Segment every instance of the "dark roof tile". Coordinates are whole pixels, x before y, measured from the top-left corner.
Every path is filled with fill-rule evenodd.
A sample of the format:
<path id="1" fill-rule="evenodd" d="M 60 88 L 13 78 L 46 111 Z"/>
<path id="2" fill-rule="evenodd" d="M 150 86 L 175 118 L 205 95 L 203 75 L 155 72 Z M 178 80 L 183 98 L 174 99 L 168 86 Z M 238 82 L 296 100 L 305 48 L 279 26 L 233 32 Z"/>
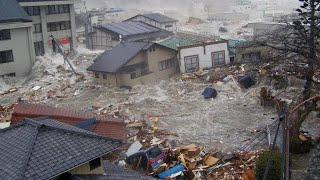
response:
<path id="1" fill-rule="evenodd" d="M 32 20 L 30 16 L 28 16 L 21 6 L 20 6 L 16 0 L 0 0 L 0 8 L 1 6 L 0 15 L 0 23 L 19 22 L 32 22 Z"/>

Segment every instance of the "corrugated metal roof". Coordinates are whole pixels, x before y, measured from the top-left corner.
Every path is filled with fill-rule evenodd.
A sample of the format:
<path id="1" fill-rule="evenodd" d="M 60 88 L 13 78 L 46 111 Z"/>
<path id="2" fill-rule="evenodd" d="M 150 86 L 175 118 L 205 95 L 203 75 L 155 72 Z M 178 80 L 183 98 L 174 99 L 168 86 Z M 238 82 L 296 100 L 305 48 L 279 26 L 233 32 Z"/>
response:
<path id="1" fill-rule="evenodd" d="M 142 14 L 142 16 L 144 16 L 148 18 L 161 23 L 175 22 L 178 21 L 174 19 L 159 13 L 152 13 L 148 14 Z"/>
<path id="2" fill-rule="evenodd" d="M 112 23 L 98 26 L 99 29 L 113 32 L 114 33 L 124 36 L 130 36 L 134 35 L 151 33 L 160 31 L 160 29 L 156 28 L 141 22 L 137 22 L 127 21 L 126 22 Z"/>
<path id="3" fill-rule="evenodd" d="M 177 51 L 178 49 L 178 47 L 187 46 L 199 43 L 200 41 L 195 40 L 191 39 L 181 38 L 180 38 L 175 37 L 171 38 L 164 40 L 160 42 L 157 43 L 159 44 L 166 47 L 170 48 Z"/>
<path id="4" fill-rule="evenodd" d="M 110 73 L 114 73 L 118 71 L 121 67 L 127 63 L 141 51 L 141 50 L 146 49 L 152 45 L 154 43 L 144 42 L 124 42 L 115 47 L 111 50 L 110 51 L 106 51 L 95 59 L 93 64 L 86 70 L 91 71 Z"/>
<path id="5" fill-rule="evenodd" d="M 17 22 L 32 22 L 32 21 L 31 17 L 27 15 L 27 14 L 23 9 L 18 3 L 16 0 L 0 0 L 0 8 L 1 6 L 0 15 L 0 23 Z"/>
<path id="6" fill-rule="evenodd" d="M 96 116 L 92 113 L 88 112 L 79 112 L 74 110 L 61 108 L 57 108 L 44 105 L 40 104 L 20 103 L 14 107 L 14 111 L 12 115 L 11 124 L 16 124 L 21 122 L 25 118 L 33 118 L 48 117 L 56 120 L 60 122 L 68 124 L 73 126 L 82 122 L 88 119 L 94 118 L 98 121 L 93 125 L 88 129 L 93 132 L 102 136 L 123 140 L 125 140 L 127 135 L 126 132 L 125 125 L 122 120 L 113 119 L 108 117 Z"/>

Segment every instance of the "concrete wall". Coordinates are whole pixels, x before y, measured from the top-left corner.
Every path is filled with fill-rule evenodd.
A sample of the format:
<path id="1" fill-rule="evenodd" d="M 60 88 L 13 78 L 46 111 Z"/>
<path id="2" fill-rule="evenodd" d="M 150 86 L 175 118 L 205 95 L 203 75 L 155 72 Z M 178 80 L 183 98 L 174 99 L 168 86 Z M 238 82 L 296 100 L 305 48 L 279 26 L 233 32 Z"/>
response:
<path id="1" fill-rule="evenodd" d="M 70 171 L 69 172 L 74 175 L 101 175 L 105 173 L 103 166 L 101 166 L 95 169 L 91 170 L 90 171 L 90 167 L 89 163 L 87 163 L 85 164 L 80 166 Z M 103 162 L 101 158 L 100 157 L 101 165 L 103 165 Z"/>
<path id="2" fill-rule="evenodd" d="M 11 23 L 9 24 L 0 24 L 0 29 L 10 29 L 11 36 L 11 40 L 0 41 L 0 51 L 11 50 L 13 51 L 13 55 L 14 61 L 12 62 L 0 64 L 0 75 L 4 75 L 14 73 L 18 76 L 24 76 L 28 74 L 31 70 L 35 60 L 34 45 L 32 37 L 32 23 Z"/>
<path id="3" fill-rule="evenodd" d="M 53 1 L 31 2 L 23 2 L 19 3 L 22 7 L 31 6 L 40 6 L 40 15 L 38 16 L 32 16 L 33 22 L 33 24 L 39 24 L 40 22 L 42 29 L 42 33 L 37 33 L 33 35 L 34 41 L 34 42 L 43 41 L 45 53 L 51 53 L 52 51 L 52 47 L 50 42 L 51 38 L 48 36 L 53 35 L 56 39 L 69 38 L 70 38 L 70 45 L 64 45 L 63 48 L 67 50 L 72 50 L 77 46 L 76 33 L 75 17 L 74 2 L 73 0 L 68 0 L 66 1 Z M 65 4 L 69 4 L 70 8 L 70 13 L 55 14 L 51 14 L 47 15 L 45 11 L 46 7 L 49 5 L 62 5 Z M 47 23 L 50 22 L 58 22 L 61 21 L 70 21 L 70 26 L 72 27 L 68 30 L 65 30 L 48 32 L 47 27 Z"/>
<path id="4" fill-rule="evenodd" d="M 175 60 L 176 56 L 176 52 L 170 50 L 166 48 L 164 48 L 160 46 L 156 46 L 156 50 L 151 52 L 148 51 L 139 53 L 136 57 L 127 64 L 127 66 L 143 62 L 147 62 L 149 68 L 150 74 L 145 75 L 137 78 L 131 79 L 131 78 L 130 74 L 109 74 L 107 75 L 107 79 L 103 79 L 103 76 L 100 72 L 98 80 L 96 81 L 107 85 L 109 85 L 114 86 L 112 85 L 121 86 L 134 86 L 140 84 L 146 84 L 166 79 L 172 76 L 177 73 L 177 68 L 175 67 L 160 71 L 159 68 L 159 62 L 169 59 L 174 58 Z M 177 61 L 176 64 L 178 64 Z"/>
<path id="5" fill-rule="evenodd" d="M 184 58 L 188 56 L 198 55 L 199 57 L 199 68 L 205 69 L 208 68 L 213 68 L 214 66 L 213 62 L 212 61 L 212 52 L 225 51 L 225 60 L 226 64 L 230 64 L 230 60 L 227 42 L 224 43 L 214 44 L 202 46 L 193 47 L 180 49 L 179 52 L 180 73 L 185 73 L 185 63 Z"/>

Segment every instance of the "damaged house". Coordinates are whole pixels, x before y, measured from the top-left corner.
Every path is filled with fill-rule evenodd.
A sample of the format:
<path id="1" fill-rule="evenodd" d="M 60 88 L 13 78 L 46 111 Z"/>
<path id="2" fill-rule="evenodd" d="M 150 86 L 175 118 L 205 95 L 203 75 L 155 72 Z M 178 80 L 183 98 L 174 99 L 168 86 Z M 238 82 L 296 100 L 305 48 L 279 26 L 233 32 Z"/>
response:
<path id="1" fill-rule="evenodd" d="M 177 30 L 177 23 L 178 21 L 174 19 L 159 13 L 152 13 L 148 14 L 140 14 L 130 18 L 125 21 L 134 21 L 143 22 L 150 25 L 167 31 L 176 32 Z"/>
<path id="2" fill-rule="evenodd" d="M 152 41 L 162 39 L 172 35 L 172 33 L 168 31 L 157 28 L 158 27 L 151 26 L 143 22 L 126 21 L 126 22 L 112 23 L 93 27 L 93 32 L 90 33 L 89 44 L 90 49 L 100 49 L 104 50 L 106 49 L 110 49 L 118 45 L 120 42 L 124 41 L 128 42 L 129 41 Z"/>
<path id="3" fill-rule="evenodd" d="M 104 84 L 111 86 L 133 86 L 139 84 L 144 84 L 150 82 L 168 78 L 177 73 L 177 64 L 176 51 L 172 49 L 155 43 L 145 42 L 125 42 L 121 43 L 110 51 L 106 51 L 95 59 L 94 63 L 86 70 L 94 72 L 95 78 Z"/>
<path id="4" fill-rule="evenodd" d="M 187 38 L 182 38 L 177 37 L 168 39 L 158 43 L 167 47 L 178 51 L 178 58 L 180 70 L 181 73 L 191 73 L 196 71 L 200 69 L 208 69 L 221 66 L 222 65 L 229 64 L 230 62 L 228 47 L 228 41 L 224 40 L 208 41 L 203 41 L 195 39 Z"/>

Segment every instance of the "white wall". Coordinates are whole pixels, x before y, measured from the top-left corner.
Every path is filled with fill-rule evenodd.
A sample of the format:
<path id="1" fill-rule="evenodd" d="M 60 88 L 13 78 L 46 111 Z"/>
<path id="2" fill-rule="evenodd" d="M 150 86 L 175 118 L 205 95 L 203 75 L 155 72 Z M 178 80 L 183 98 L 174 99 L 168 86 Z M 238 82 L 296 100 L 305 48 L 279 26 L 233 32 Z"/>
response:
<path id="1" fill-rule="evenodd" d="M 226 64 L 229 64 L 230 63 L 230 59 L 228 49 L 227 42 L 223 43 L 207 45 L 205 47 L 205 51 L 206 53 L 204 55 L 204 46 L 200 46 L 188 48 L 180 49 L 180 71 L 181 73 L 185 73 L 185 70 L 184 57 L 188 56 L 197 55 L 199 56 L 199 67 L 202 68 L 212 68 L 212 62 L 211 53 L 214 52 L 221 51 L 225 51 L 225 58 Z"/>
<path id="2" fill-rule="evenodd" d="M 9 40 L 0 41 L 0 51 L 11 50 L 12 50 L 13 54 L 13 58 L 14 60 L 13 62 L 5 63 L 0 64 L 0 75 L 3 75 L 11 73 L 16 73 L 16 76 L 22 76 L 27 75 L 30 71 L 32 67 L 35 60 L 34 49 L 34 47 L 31 35 L 31 23 L 29 23 L 23 27 L 18 27 L 15 25 L 19 25 L 19 23 L 12 23 L 14 24 L 6 25 L 0 25 L 0 29 L 5 29 L 6 27 L 10 28 L 10 26 L 15 26 L 17 27 L 11 27 L 10 31 L 11 35 L 11 39 Z"/>

